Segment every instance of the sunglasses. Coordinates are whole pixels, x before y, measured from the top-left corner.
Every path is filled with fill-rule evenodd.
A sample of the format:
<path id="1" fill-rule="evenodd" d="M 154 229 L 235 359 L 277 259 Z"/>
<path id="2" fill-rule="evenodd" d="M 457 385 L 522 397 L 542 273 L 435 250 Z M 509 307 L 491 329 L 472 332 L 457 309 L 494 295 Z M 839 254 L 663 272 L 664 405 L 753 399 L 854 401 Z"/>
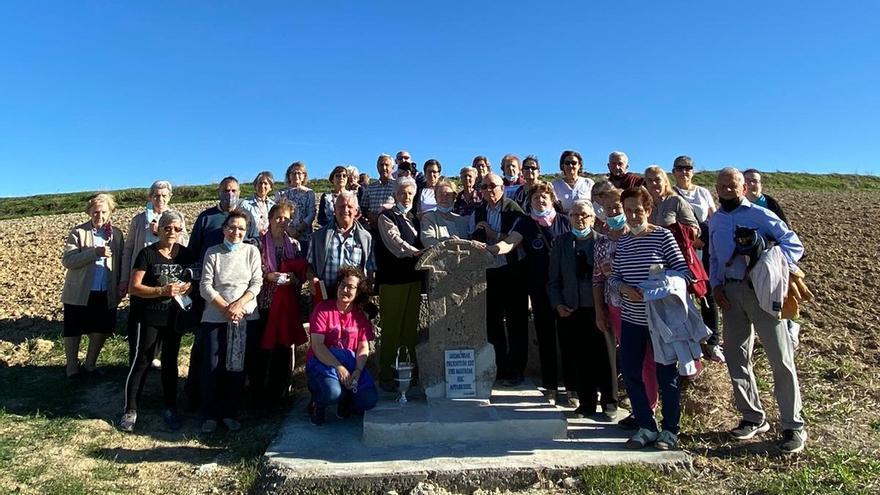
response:
<path id="1" fill-rule="evenodd" d="M 524 166 L 523 169 L 525 171 L 533 171 L 538 170 L 538 167 L 532 166 Z"/>
<path id="2" fill-rule="evenodd" d="M 693 169 L 693 167 L 674 167 L 673 170 L 676 171 L 692 171 Z"/>
<path id="3" fill-rule="evenodd" d="M 175 233 L 181 233 L 184 229 L 180 227 L 166 226 L 162 228 L 165 233 L 177 232 Z"/>
<path id="4" fill-rule="evenodd" d="M 481 184 L 480 189 L 483 190 L 487 190 L 494 189 L 498 187 L 501 187 L 501 185 L 497 184 Z"/>
<path id="5" fill-rule="evenodd" d="M 579 163 L 578 161 L 574 160 L 566 160 L 565 162 L 564 160 L 564 165 L 578 165 Z"/>

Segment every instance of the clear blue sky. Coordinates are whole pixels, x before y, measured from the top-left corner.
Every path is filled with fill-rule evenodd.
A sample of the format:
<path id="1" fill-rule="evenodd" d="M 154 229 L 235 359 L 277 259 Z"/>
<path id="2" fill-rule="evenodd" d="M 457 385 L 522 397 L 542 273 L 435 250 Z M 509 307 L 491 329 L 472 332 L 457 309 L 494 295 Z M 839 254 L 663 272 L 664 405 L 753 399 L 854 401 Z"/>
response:
<path id="1" fill-rule="evenodd" d="M 690 154 L 702 170 L 728 165 L 787 171 L 880 173 L 880 3 L 871 1 L 607 2 L 268 2 L 99 2 L 10 0 L 0 3 L 0 162 L 4 175 L 0 196 L 141 186 L 161 177 L 177 184 L 202 184 L 233 173 L 246 181 L 265 168 L 279 176 L 292 160 L 305 160 L 312 176 L 324 176 L 335 165 L 349 162 L 375 175 L 375 156 L 407 148 L 419 163 L 435 157 L 452 173 L 479 154 L 489 155 L 494 168 L 504 153 L 538 154 L 544 170 L 557 170 L 559 153 L 569 147 L 583 153 L 589 172 L 603 170 L 609 150 L 626 150 L 636 171 L 653 162 L 669 167 L 677 154 Z"/>

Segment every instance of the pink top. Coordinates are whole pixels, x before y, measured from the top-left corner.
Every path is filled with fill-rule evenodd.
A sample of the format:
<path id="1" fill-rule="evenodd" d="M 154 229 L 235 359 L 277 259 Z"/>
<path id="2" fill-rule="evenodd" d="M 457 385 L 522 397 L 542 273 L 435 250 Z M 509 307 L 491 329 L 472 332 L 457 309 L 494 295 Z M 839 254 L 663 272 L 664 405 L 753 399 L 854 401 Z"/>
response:
<path id="1" fill-rule="evenodd" d="M 347 313 L 340 312 L 336 306 L 336 299 L 322 301 L 315 308 L 310 317 L 310 334 L 320 334 L 324 336 L 324 343 L 327 348 L 337 347 L 351 350 L 356 354 L 360 342 L 374 340 L 374 335 L 372 325 L 364 313 L 359 309 L 353 309 Z M 314 354 L 311 346 L 306 355 L 307 360 Z"/>

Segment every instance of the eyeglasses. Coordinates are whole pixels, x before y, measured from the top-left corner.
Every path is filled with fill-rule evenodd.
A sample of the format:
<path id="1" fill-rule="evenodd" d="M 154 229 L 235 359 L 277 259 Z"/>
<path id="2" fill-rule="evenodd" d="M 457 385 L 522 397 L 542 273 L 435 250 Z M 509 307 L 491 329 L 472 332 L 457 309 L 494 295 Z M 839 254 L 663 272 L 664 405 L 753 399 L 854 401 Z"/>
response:
<path id="1" fill-rule="evenodd" d="M 579 165 L 579 162 L 576 160 L 566 160 L 565 162 L 564 160 L 564 165 Z"/>
<path id="2" fill-rule="evenodd" d="M 538 170 L 538 167 L 532 166 L 524 166 L 523 169 L 523 171 L 533 171 Z"/>
<path id="3" fill-rule="evenodd" d="M 487 190 L 494 189 L 502 186 L 499 184 L 481 184 L 480 189 L 483 190 Z"/>
<path id="4" fill-rule="evenodd" d="M 183 227 L 166 226 L 162 228 L 165 233 L 172 233 L 170 232 L 180 233 L 183 231 Z"/>
<path id="5" fill-rule="evenodd" d="M 228 226 L 224 228 L 230 232 L 241 231 L 243 232 L 248 230 L 247 229 L 246 227 L 231 226 Z"/>

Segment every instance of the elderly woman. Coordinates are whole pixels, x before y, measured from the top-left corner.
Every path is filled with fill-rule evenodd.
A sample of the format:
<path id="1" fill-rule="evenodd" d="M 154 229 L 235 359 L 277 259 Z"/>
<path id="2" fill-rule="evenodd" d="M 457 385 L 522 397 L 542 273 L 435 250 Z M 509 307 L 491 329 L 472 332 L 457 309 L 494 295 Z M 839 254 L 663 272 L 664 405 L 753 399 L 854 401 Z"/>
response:
<path id="1" fill-rule="evenodd" d="M 303 253 L 307 252 L 313 229 L 313 224 L 317 213 L 317 209 L 314 191 L 307 186 L 308 180 L 306 165 L 302 162 L 296 161 L 289 166 L 285 174 L 287 188 L 283 189 L 276 194 L 276 202 L 286 199 L 294 205 L 294 210 L 288 228 L 288 233 L 299 242 L 300 248 Z"/>
<path id="2" fill-rule="evenodd" d="M 540 181 L 540 168 L 538 158 L 533 155 L 529 155 L 523 160 L 522 169 L 522 175 L 523 183 L 519 185 L 515 188 L 510 196 L 526 213 L 530 212 L 531 205 L 530 194 L 532 190 Z"/>
<path id="3" fill-rule="evenodd" d="M 268 211 L 275 205 L 275 201 L 270 195 L 274 185 L 274 178 L 271 172 L 263 171 L 258 174 L 253 181 L 254 192 L 253 197 L 243 200 L 239 206 L 251 215 L 251 221 L 249 238 L 257 238 L 265 233 L 269 227 Z"/>
<path id="4" fill-rule="evenodd" d="M 573 201 L 569 214 L 571 231 L 558 237 L 551 250 L 548 288 L 550 304 L 557 311 L 560 345 L 564 365 L 573 369 L 574 379 L 580 402 L 575 414 L 582 417 L 596 417 L 598 403 L 602 406 L 603 419 L 613 420 L 617 410 L 616 374 L 613 369 L 605 336 L 595 325 L 595 306 L 592 287 L 595 244 L 598 234 L 593 231 L 594 213 L 591 203 L 586 200 Z"/>
<path id="5" fill-rule="evenodd" d="M 369 285 L 363 272 L 355 267 L 344 265 L 340 269 L 334 298 L 323 301 L 316 306 L 310 318 L 310 347 L 306 357 L 306 374 L 312 399 L 309 405 L 310 420 L 316 427 L 325 423 L 325 410 L 328 405 L 337 404 L 337 417 L 342 418 L 348 417 L 352 412 L 361 413 L 374 407 L 377 401 L 377 393 L 373 379 L 365 368 L 370 352 L 370 343 L 374 338 L 372 324 L 360 307 L 369 298 Z"/>
<path id="6" fill-rule="evenodd" d="M 436 200 L 436 209 L 423 214 L 420 223 L 420 239 L 425 248 L 429 248 L 445 240 L 452 238 L 460 238 L 464 239 L 468 237 L 468 219 L 454 212 L 454 202 L 457 194 L 455 184 L 448 180 L 442 180 L 434 187 Z M 430 174 L 426 174 L 427 180 L 431 180 Z"/>
<path id="7" fill-rule="evenodd" d="M 556 199 L 552 185 L 545 182 L 537 182 L 532 187 L 528 196 L 529 218 L 518 222 L 509 236 L 493 246 L 489 247 L 490 252 L 497 254 L 505 254 L 517 246 L 524 252 L 523 263 L 525 278 L 533 314 L 539 351 L 542 379 L 542 384 L 549 398 L 562 407 L 570 407 L 572 403 L 569 397 L 575 394 L 574 390 L 576 381 L 572 360 L 564 362 L 563 370 L 566 388 L 565 392 L 558 391 L 557 324 L 547 291 L 551 247 L 557 238 L 572 229 L 568 218 L 555 210 Z"/>
<path id="8" fill-rule="evenodd" d="M 655 442 L 659 449 L 677 448 L 680 416 L 680 392 L 676 364 L 656 364 L 656 374 L 662 402 L 663 430 L 658 433 L 657 424 L 650 406 L 642 376 L 644 359 L 647 347 L 651 344 L 644 298 L 638 284 L 648 279 L 651 265 L 659 264 L 668 270 L 675 270 L 690 276 L 686 262 L 670 230 L 649 223 L 648 219 L 652 216 L 654 205 L 650 194 L 642 188 L 626 190 L 621 197 L 630 234 L 622 237 L 618 242 L 608 283 L 621 294 L 621 327 L 620 350 L 625 385 L 639 429 L 627 443 L 627 447 L 638 449 Z"/>
<path id="9" fill-rule="evenodd" d="M 434 159 L 430 159 L 425 162 L 423 169 L 425 182 L 424 185 L 418 188 L 414 203 L 417 214 L 420 218 L 424 214 L 435 210 L 437 206 L 437 201 L 435 193 L 435 186 L 439 183 L 441 176 L 442 166 L 438 160 Z"/>
<path id="10" fill-rule="evenodd" d="M 178 313 L 187 309 L 180 304 L 186 304 L 178 297 L 190 293 L 191 284 L 182 280 L 184 271 L 196 261 L 195 253 L 177 242 L 184 231 L 184 220 L 181 214 L 172 210 L 166 210 L 158 220 L 159 240 L 142 249 L 135 260 L 131 278 L 129 292 L 140 300 L 142 312 L 136 334 L 137 348 L 126 380 L 124 413 L 119 423 L 119 429 L 126 432 L 132 432 L 137 420 L 138 402 L 146 380 L 147 372 L 154 357 L 158 341 L 163 341 L 161 376 L 163 399 L 162 419 L 171 430 L 179 429 L 181 425 L 176 406 L 178 373 L 178 358 L 181 336 L 175 324 Z"/>
<path id="11" fill-rule="evenodd" d="M 459 174 L 462 190 L 457 194 L 454 206 L 454 211 L 461 216 L 466 216 L 470 215 L 482 200 L 477 181 L 477 170 L 472 167 L 465 167 L 461 169 Z"/>
<path id="12" fill-rule="evenodd" d="M 249 215 L 244 211 L 237 209 L 229 213 L 222 226 L 224 237 L 223 243 L 209 248 L 206 252 L 200 282 L 200 293 L 206 303 L 198 338 L 203 344 L 202 371 L 202 401 L 204 421 L 201 430 L 206 433 L 214 432 L 220 419 L 229 430 L 238 430 L 241 424 L 233 418 L 237 413 L 244 377 L 243 373 L 246 345 L 247 323 L 258 319 L 256 298 L 262 286 L 261 256 L 258 247 L 243 243 L 248 227 Z"/>
<path id="13" fill-rule="evenodd" d="M 621 333 L 621 297 L 618 290 L 609 283 L 608 279 L 612 273 L 612 265 L 619 240 L 629 232 L 621 200 L 621 190 L 616 188 L 608 181 L 601 181 L 593 190 L 594 202 L 598 200 L 605 214 L 604 227 L 604 234 L 600 234 L 596 239 L 594 250 L 595 258 L 592 283 L 596 313 L 596 326 L 604 332 L 609 346 L 610 361 L 616 374 L 616 343 L 620 343 Z M 642 374 L 650 409 L 655 411 L 657 402 L 657 381 L 652 348 L 649 343 L 646 348 Z M 622 427 L 632 429 L 638 428 L 634 415 L 631 414 L 617 423 Z"/>
<path id="14" fill-rule="evenodd" d="M 705 269 L 709 273 L 709 235 L 708 220 L 716 211 L 715 202 L 710 192 L 705 188 L 693 183 L 694 164 L 691 158 L 687 156 L 679 156 L 673 162 L 673 174 L 676 184 L 673 188 L 674 192 L 686 200 L 691 207 L 700 228 L 700 237 L 694 240 L 694 245 Z M 721 334 L 718 323 L 718 309 L 711 291 L 708 291 L 705 297 L 700 300 L 703 320 L 712 333 L 706 343 L 705 353 L 715 362 L 725 362 L 723 351 L 720 344 Z"/>
<path id="15" fill-rule="evenodd" d="M 380 315 L 382 326 L 379 361 L 381 386 L 387 389 L 394 389 L 392 368 L 398 346 L 406 346 L 414 356 L 423 273 L 415 269 L 418 258 L 423 251 L 419 233 L 419 219 L 411 212 L 417 187 L 415 180 L 410 177 L 401 177 L 395 181 L 393 193 L 395 205 L 380 214 L 378 220 L 381 242 L 374 242 L 380 303 Z"/>
<path id="16" fill-rule="evenodd" d="M 336 166 L 331 172 L 329 176 L 329 180 L 331 184 L 331 191 L 323 193 L 320 198 L 317 217 L 318 223 L 321 227 L 325 226 L 333 221 L 335 203 L 336 199 L 342 191 L 348 190 L 349 177 L 349 173 L 345 166 Z"/>
<path id="17" fill-rule="evenodd" d="M 595 181 L 581 176 L 583 169 L 583 158 L 578 151 L 567 150 L 562 153 L 559 162 L 560 169 L 564 175 L 553 182 L 554 189 L 557 197 L 561 204 L 563 213 L 567 213 L 574 201 L 583 199 L 584 200 L 591 201 L 591 192 Z"/>
<path id="18" fill-rule="evenodd" d="M 63 332 L 66 361 L 66 375 L 70 378 L 78 378 L 88 374 L 103 374 L 96 367 L 97 360 L 107 336 L 113 332 L 116 324 L 116 310 L 121 295 L 118 286 L 124 240 L 122 232 L 111 224 L 111 216 L 116 207 L 114 196 L 104 193 L 93 195 L 88 201 L 86 211 L 91 220 L 72 228 L 63 247 L 62 264 L 67 270 L 61 298 L 64 305 L 64 319 Z M 82 334 L 89 334 L 89 344 L 85 361 L 81 367 L 78 356 Z"/>
<path id="19" fill-rule="evenodd" d="M 118 290 L 121 298 L 128 291 L 131 273 L 137 256 L 143 248 L 158 241 L 161 234 L 158 224 L 162 214 L 169 209 L 169 204 L 173 194 L 172 185 L 166 180 L 157 180 L 151 186 L 148 193 L 148 202 L 144 211 L 139 213 L 133 217 L 129 225 L 122 254 L 122 269 L 119 275 L 120 280 Z M 134 358 L 137 342 L 136 337 L 140 311 L 140 300 L 134 295 L 131 299 L 127 329 L 128 333 L 129 353 L 129 359 L 130 365 Z M 189 237 L 185 229 L 178 236 L 175 242 L 185 247 L 188 243 Z M 159 341 L 156 348 L 157 354 L 161 345 Z"/>
<path id="20" fill-rule="evenodd" d="M 261 265 L 263 276 L 263 284 L 257 299 L 260 319 L 249 326 L 247 338 L 248 344 L 245 366 L 253 402 L 260 407 L 268 409 L 276 407 L 289 387 L 293 356 L 292 345 L 305 343 L 307 339 L 302 324 L 302 317 L 299 305 L 298 291 L 306 278 L 308 264 L 296 240 L 291 238 L 287 229 L 296 208 L 284 198 L 269 211 L 270 228 L 260 239 Z"/>

